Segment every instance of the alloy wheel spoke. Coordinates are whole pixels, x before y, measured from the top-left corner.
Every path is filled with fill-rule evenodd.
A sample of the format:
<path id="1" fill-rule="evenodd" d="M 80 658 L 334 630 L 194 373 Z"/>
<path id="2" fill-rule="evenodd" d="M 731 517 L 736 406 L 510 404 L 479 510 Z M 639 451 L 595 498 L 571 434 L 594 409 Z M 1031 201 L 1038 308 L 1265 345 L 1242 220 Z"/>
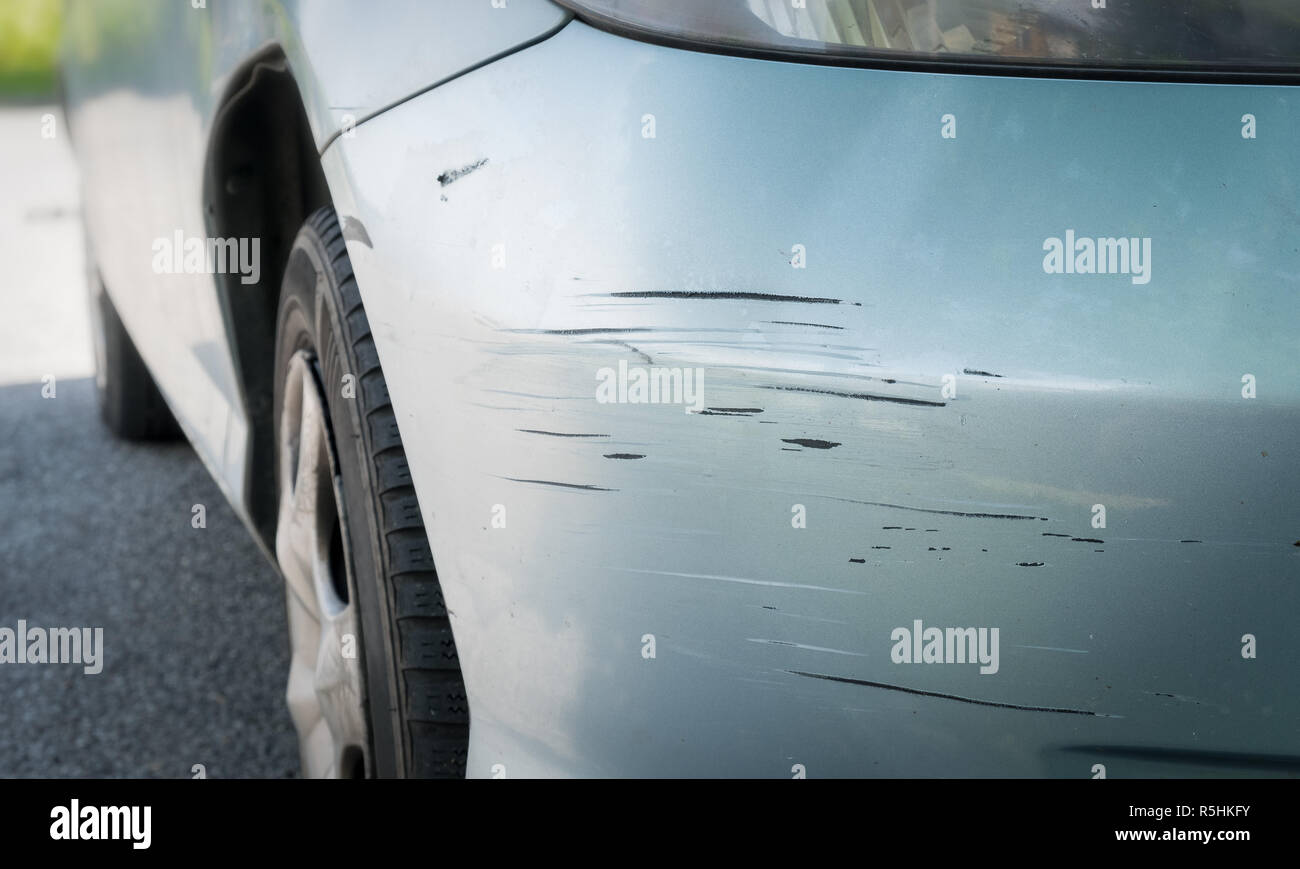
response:
<path id="1" fill-rule="evenodd" d="M 292 358 L 287 372 L 280 429 L 280 507 L 276 538 L 276 553 L 286 580 L 292 659 L 286 694 L 298 734 L 304 775 L 332 777 L 347 772 L 343 754 L 350 749 L 365 749 L 367 744 L 356 608 L 334 580 L 347 587 L 347 577 L 334 577 L 333 571 L 348 569 L 333 562 L 330 551 L 341 520 L 336 500 L 333 459 L 324 404 L 313 371 L 311 358 L 301 352 Z"/>

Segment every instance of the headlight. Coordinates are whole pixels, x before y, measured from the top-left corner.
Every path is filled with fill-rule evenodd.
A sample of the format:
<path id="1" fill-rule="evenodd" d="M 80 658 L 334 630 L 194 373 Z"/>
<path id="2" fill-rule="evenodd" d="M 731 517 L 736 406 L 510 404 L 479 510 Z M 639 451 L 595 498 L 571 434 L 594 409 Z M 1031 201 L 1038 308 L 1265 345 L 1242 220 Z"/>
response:
<path id="1" fill-rule="evenodd" d="M 556 0 L 592 24 L 642 39 L 789 59 L 873 65 L 971 65 L 1087 69 L 1283 74 L 1300 73 L 1300 5 L 1292 0 L 1004 0 Z"/>

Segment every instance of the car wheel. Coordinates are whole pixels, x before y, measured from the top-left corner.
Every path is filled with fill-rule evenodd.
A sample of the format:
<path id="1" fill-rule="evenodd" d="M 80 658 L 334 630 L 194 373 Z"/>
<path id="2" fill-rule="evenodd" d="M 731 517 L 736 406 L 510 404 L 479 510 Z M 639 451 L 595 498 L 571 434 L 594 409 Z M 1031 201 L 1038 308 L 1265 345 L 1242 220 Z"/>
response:
<path id="1" fill-rule="evenodd" d="M 387 388 L 335 212 L 327 208 L 312 214 L 297 236 L 286 267 L 277 321 L 275 408 L 279 504 L 275 550 L 285 581 L 292 658 L 286 696 L 299 738 L 303 773 L 313 777 L 407 776 L 463 777 L 470 720 L 454 640 Z"/>
<path id="2" fill-rule="evenodd" d="M 91 329 L 94 343 L 96 392 L 101 415 L 106 425 L 115 436 L 131 440 L 172 439 L 180 435 L 180 429 L 124 326 L 96 270 L 92 269 L 89 276 Z"/>

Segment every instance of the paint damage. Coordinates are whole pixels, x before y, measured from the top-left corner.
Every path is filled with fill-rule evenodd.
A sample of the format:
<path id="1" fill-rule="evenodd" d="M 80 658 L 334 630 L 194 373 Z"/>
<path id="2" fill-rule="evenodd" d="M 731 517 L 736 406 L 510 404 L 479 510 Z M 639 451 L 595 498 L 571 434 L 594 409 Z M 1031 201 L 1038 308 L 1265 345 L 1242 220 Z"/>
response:
<path id="1" fill-rule="evenodd" d="M 441 187 L 446 187 L 460 179 L 476 171 L 488 163 L 488 158 L 482 158 L 474 162 L 463 166 L 459 168 L 445 171 L 439 174 L 436 179 L 439 183 Z"/>

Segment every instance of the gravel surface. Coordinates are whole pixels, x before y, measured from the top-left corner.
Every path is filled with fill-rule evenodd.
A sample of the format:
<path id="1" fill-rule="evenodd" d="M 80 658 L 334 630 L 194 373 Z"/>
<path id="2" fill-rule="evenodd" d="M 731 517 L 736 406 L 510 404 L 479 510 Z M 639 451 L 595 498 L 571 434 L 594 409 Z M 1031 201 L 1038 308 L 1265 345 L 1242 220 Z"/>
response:
<path id="1" fill-rule="evenodd" d="M 140 445 L 115 441 L 99 422 L 89 364 L 75 170 L 64 142 L 40 139 L 41 117 L 48 107 L 0 108 L 0 187 L 9 194 L 0 203 L 0 253 L 10 270 L 2 290 L 6 314 L 0 321 L 0 629 L 16 629 L 20 618 L 30 627 L 103 628 L 102 672 L 92 675 L 76 664 L 0 663 L 0 777 L 192 777 L 198 763 L 209 777 L 292 777 L 299 770 L 296 741 L 284 698 L 288 651 L 282 584 L 187 443 Z M 206 508 L 206 528 L 191 527 L 196 503 Z M 54 374 L 54 398 L 42 397 L 43 377 Z"/>

